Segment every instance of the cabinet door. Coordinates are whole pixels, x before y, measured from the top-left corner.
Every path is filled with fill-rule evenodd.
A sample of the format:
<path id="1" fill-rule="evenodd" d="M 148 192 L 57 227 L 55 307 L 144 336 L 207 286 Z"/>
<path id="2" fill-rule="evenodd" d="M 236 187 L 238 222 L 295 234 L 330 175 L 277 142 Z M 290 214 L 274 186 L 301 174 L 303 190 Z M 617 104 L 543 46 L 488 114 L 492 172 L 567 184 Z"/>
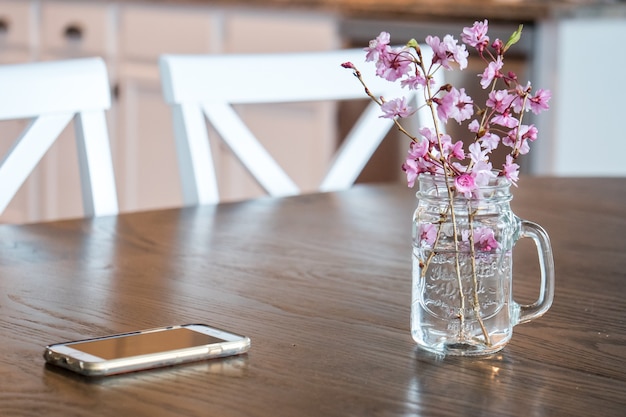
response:
<path id="1" fill-rule="evenodd" d="M 0 223 L 24 223 L 36 221 L 39 217 L 38 204 L 39 184 L 38 177 L 32 174 L 26 180 L 4 211 L 0 215 Z M 27 126 L 27 121 L 19 120 L 12 120 L 10 121 L 0 121 L 0 160 L 4 157 L 10 148 L 23 130 Z"/>
<path id="2" fill-rule="evenodd" d="M 118 188 L 120 209 L 126 211 L 146 210 L 167 207 L 180 206 L 182 201 L 170 109 L 163 100 L 157 68 L 153 67 L 141 71 L 122 65 L 121 70 L 119 106 L 121 110 L 116 135 L 122 139 L 116 152 L 119 163 L 116 167 L 116 174 L 124 180 Z"/>
<path id="3" fill-rule="evenodd" d="M 0 1 L 0 65 L 27 62 L 34 59 L 35 53 L 33 48 L 35 41 L 33 34 L 36 33 L 37 24 L 36 17 L 36 8 L 32 2 L 15 0 L 9 1 Z M 0 223 L 22 223 L 36 220 L 38 216 L 36 201 L 38 193 L 38 184 L 35 178 L 31 175 L 20 189 L 9 205 L 0 216 Z M 26 125 L 26 121 L 13 121 L 0 121 L 0 159 L 5 155 Z"/>
<path id="4" fill-rule="evenodd" d="M 96 2 L 46 1 L 41 3 L 40 48 L 39 59 L 43 61 L 68 59 L 80 57 L 99 56 L 104 58 L 108 66 L 109 77 L 114 80 L 115 74 L 112 62 L 115 34 L 114 28 L 115 16 L 115 6 Z M 40 200 L 39 214 L 40 220 L 79 217 L 84 215 L 82 201 L 74 126 L 72 122 L 63 132 L 47 153 L 33 174 L 38 180 L 40 184 L 39 196 Z M 106 113 L 111 144 L 115 148 L 114 128 L 114 107 Z"/>
<path id="5" fill-rule="evenodd" d="M 43 1 L 41 5 L 41 43 L 42 55 L 67 58 L 91 56 L 100 56 L 106 59 L 111 57 L 115 51 L 115 6 L 102 2 L 50 1 Z"/>
<path id="6" fill-rule="evenodd" d="M 304 192 L 316 191 L 333 156 L 339 140 L 338 129 L 338 108 L 335 102 L 317 102 L 238 106 L 237 110 L 244 121 L 268 151 Z M 260 53 L 320 51 L 339 48 L 339 29 L 335 18 L 329 15 L 312 13 L 253 11 L 233 11 L 225 15 L 224 32 L 224 53 Z M 223 145 L 213 151 L 219 169 L 218 180 L 222 197 L 226 200 L 235 200 L 262 195 L 262 190 Z M 294 66 L 294 77 L 298 69 Z M 262 41 L 257 41 L 262 33 Z"/>
<path id="7" fill-rule="evenodd" d="M 159 55 L 166 53 L 183 53 L 188 54 L 214 52 L 214 45 L 219 41 L 214 37 L 219 24 L 217 16 L 205 8 L 157 5 L 135 5 L 127 4 L 120 8 L 119 35 L 120 116 L 117 134 L 120 140 L 117 155 L 120 162 L 118 173 L 124 180 L 119 189 L 121 210 L 141 210 L 182 205 L 182 199 L 170 107 L 163 101 L 158 64 Z"/>
<path id="8" fill-rule="evenodd" d="M 23 62 L 32 59 L 35 40 L 33 34 L 37 31 L 36 10 L 35 5 L 29 1 L 7 0 L 0 0 L 0 63 L 14 63 Z"/>

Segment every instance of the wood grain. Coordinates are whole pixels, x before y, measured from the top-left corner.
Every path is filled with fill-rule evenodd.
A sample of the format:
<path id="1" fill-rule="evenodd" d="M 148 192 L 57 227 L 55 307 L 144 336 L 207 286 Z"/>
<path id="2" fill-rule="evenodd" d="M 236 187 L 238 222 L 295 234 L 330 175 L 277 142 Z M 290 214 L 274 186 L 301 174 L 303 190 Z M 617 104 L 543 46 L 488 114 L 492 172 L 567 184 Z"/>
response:
<path id="1" fill-rule="evenodd" d="M 409 333 L 410 287 L 410 218 L 415 204 L 414 191 L 398 185 L 359 186 L 344 192 L 120 215 L 116 217 L 0 227 L 0 416 L 172 416 L 382 416 L 405 415 L 438 416 L 624 416 L 626 398 L 626 179 L 565 179 L 523 178 L 512 202 L 516 215 L 542 224 L 550 234 L 555 255 L 557 282 L 554 306 L 542 319 L 516 327 L 512 341 L 500 354 L 483 360 L 432 357 L 416 349 Z M 204 322 L 251 336 L 252 350 L 241 357 L 92 380 L 45 366 L 41 354 L 48 343 L 187 322 Z M 515 298 L 533 299 L 538 283 L 534 247 L 520 243 L 515 252 Z"/>

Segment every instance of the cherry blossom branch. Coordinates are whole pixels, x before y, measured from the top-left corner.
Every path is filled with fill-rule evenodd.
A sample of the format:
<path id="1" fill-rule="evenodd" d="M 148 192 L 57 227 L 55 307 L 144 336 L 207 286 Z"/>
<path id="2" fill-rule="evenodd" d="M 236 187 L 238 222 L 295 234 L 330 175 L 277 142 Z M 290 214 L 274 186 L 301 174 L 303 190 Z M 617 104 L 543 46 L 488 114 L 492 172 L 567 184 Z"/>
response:
<path id="1" fill-rule="evenodd" d="M 468 200 L 468 211 L 469 233 L 470 257 L 471 261 L 472 279 L 473 308 L 474 314 L 482 332 L 486 345 L 491 347 L 491 342 L 489 334 L 484 324 L 480 310 L 480 304 L 478 296 L 478 283 L 476 263 L 475 243 L 474 236 L 474 229 L 473 222 L 476 212 L 472 210 L 471 204 Z"/>
<path id="2" fill-rule="evenodd" d="M 490 228 L 475 228 L 471 202 L 479 198 L 479 188 L 490 184 L 497 175 L 503 176 L 516 186 L 520 167 L 515 162 L 519 156 L 529 151 L 530 143 L 537 139 L 537 129 L 532 125 L 523 125 L 524 113 L 530 110 L 537 114 L 549 108 L 550 91 L 539 89 L 533 95 L 530 83 L 523 87 L 514 72 L 503 73 L 504 55 L 520 38 L 523 26 L 519 26 L 506 43 L 498 39 L 491 41 L 488 35 L 488 21 L 484 20 L 464 29 L 461 35 L 462 45 L 449 34 L 442 39 L 436 36 L 427 36 L 425 41 L 432 50 L 432 58 L 425 60 L 418 42 L 412 39 L 404 47 L 391 48 L 389 32 L 382 32 L 365 47 L 367 61 L 376 62 L 376 75 L 391 82 L 398 82 L 410 90 L 422 89 L 433 122 L 432 127 L 422 127 L 415 136 L 402 126 L 400 120 L 415 113 L 404 97 L 387 99 L 375 96 L 368 88 L 359 70 L 351 63 L 343 63 L 344 68 L 351 68 L 370 98 L 380 106 L 384 117 L 391 119 L 399 131 L 411 140 L 409 151 L 402 169 L 406 173 L 408 185 L 412 187 L 419 175 L 440 175 L 444 176 L 447 195 L 447 205 L 438 222 L 436 235 L 428 244 L 431 249 L 427 259 L 419 262 L 425 274 L 438 249 L 444 223 L 451 222 L 455 257 L 455 271 L 459 294 L 460 341 L 464 337 L 466 296 L 463 290 L 460 255 L 461 240 L 465 239 L 460 230 L 455 205 L 456 200 L 465 198 L 468 203 L 469 240 L 472 275 L 472 302 L 474 314 L 480 326 L 487 346 L 491 342 L 480 313 L 476 259 L 476 244 L 484 245 L 486 252 L 499 246 Z M 458 89 L 449 84 L 434 86 L 434 74 L 438 71 L 450 71 L 455 66 L 462 70 L 467 66 L 468 53 L 465 45 L 475 48 L 481 58 L 487 65 L 479 76 L 482 89 L 489 89 L 488 98 L 483 108 L 476 104 L 463 88 Z M 462 140 L 453 141 L 451 137 L 443 132 L 442 125 L 453 119 L 460 124 L 467 124 L 468 130 L 473 133 L 473 139 L 467 148 Z M 510 147 L 500 172 L 492 166 L 490 155 L 500 146 Z"/>

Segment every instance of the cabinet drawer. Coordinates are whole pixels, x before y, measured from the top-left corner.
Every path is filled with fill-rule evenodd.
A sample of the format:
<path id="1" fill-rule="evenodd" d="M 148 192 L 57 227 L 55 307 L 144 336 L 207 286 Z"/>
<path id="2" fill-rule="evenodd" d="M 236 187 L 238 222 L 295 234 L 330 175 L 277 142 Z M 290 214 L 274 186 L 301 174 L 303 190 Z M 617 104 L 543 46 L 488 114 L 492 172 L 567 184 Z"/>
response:
<path id="1" fill-rule="evenodd" d="M 112 47 L 114 43 L 114 19 L 113 6 L 104 4 L 75 2 L 51 2 L 41 2 L 41 45 L 46 52 L 66 56 L 80 56 L 93 55 L 106 56 L 112 53 Z"/>
<path id="2" fill-rule="evenodd" d="M 272 12 L 257 10 L 240 11 L 234 10 L 226 16 L 224 24 L 224 52 L 233 53 L 259 53 L 317 51 L 335 49 L 340 46 L 340 38 L 338 24 L 335 17 L 328 15 L 310 12 L 306 13 L 288 12 Z"/>
<path id="3" fill-rule="evenodd" d="M 217 41 L 215 33 L 216 21 L 211 11 L 203 8 L 176 6 L 137 6 L 124 6 L 120 11 L 120 39 L 124 40 L 119 46 L 121 55 L 125 58 L 144 60 L 155 62 L 162 53 L 180 53 L 187 54 L 212 52 Z"/>
<path id="4" fill-rule="evenodd" d="M 0 51 L 20 47 L 28 48 L 34 41 L 30 35 L 33 31 L 36 24 L 35 19 L 35 13 L 33 4 L 27 1 L 0 1 Z"/>

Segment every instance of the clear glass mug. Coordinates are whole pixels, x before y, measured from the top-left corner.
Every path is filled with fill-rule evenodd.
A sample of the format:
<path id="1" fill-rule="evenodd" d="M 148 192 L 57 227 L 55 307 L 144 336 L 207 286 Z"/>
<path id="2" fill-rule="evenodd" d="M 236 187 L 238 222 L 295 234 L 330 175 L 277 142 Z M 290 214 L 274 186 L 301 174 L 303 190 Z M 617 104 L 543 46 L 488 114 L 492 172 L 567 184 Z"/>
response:
<path id="1" fill-rule="evenodd" d="M 444 176 L 420 175 L 419 180 L 418 202 L 413 219 L 413 275 L 411 317 L 411 335 L 420 348 L 437 354 L 474 356 L 492 354 L 503 348 L 511 338 L 513 327 L 541 316 L 551 307 L 554 293 L 554 265 L 549 237 L 540 225 L 516 217 L 510 207 L 510 183 L 500 176 L 487 186 L 481 188 L 470 198 L 454 192 L 451 200 Z M 520 305 L 512 299 L 512 250 L 518 239 L 530 237 L 535 243 L 538 251 L 541 279 L 539 297 L 532 305 Z"/>

